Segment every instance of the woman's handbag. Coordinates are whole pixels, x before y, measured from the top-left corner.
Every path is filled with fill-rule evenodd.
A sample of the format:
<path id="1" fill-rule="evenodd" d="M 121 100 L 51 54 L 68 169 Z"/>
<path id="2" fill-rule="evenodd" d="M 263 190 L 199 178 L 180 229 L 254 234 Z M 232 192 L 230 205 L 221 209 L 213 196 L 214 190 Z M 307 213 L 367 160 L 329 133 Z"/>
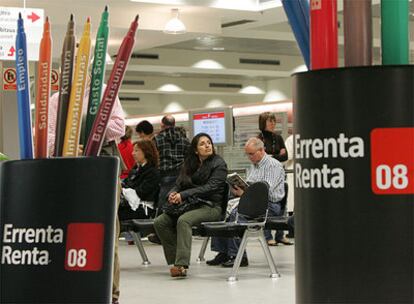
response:
<path id="1" fill-rule="evenodd" d="M 183 214 L 187 212 L 192 210 L 197 209 L 204 205 L 213 206 L 212 202 L 193 196 L 189 196 L 189 197 L 185 199 L 182 203 L 178 204 L 167 204 L 163 209 L 164 213 L 173 217 L 179 217 Z"/>

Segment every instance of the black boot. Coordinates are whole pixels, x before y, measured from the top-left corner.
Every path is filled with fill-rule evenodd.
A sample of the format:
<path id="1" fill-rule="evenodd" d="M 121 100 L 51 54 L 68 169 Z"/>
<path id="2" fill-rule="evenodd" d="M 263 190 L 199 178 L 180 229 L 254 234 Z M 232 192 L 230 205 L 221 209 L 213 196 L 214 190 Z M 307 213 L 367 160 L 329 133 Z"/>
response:
<path id="1" fill-rule="evenodd" d="M 221 265 L 224 267 L 233 267 L 236 258 L 235 256 L 231 256 L 226 262 Z M 247 267 L 249 265 L 247 257 L 242 257 L 241 264 L 240 262 L 240 267 Z"/>
<path id="2" fill-rule="evenodd" d="M 221 253 L 220 251 L 213 259 L 206 261 L 207 266 L 208 265 L 213 266 L 219 265 L 229 260 L 229 256 L 225 253 Z"/>

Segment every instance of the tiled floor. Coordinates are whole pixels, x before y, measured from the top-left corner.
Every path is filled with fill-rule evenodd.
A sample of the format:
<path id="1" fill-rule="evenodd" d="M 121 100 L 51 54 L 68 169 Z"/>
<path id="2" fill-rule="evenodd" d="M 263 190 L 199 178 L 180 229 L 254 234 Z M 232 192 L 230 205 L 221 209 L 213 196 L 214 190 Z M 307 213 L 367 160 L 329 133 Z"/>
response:
<path id="1" fill-rule="evenodd" d="M 202 242 L 199 238 L 193 240 L 192 262 L 186 279 L 174 279 L 169 276 L 169 268 L 165 263 L 161 246 L 144 241 L 144 246 L 151 264 L 147 266 L 141 266 L 142 261 L 136 247 L 127 245 L 124 241 L 120 241 L 121 277 L 121 304 L 184 303 L 202 304 L 206 303 L 241 304 L 245 303 L 254 304 L 272 303 L 285 304 L 295 304 L 294 255 L 294 246 L 283 246 L 271 247 L 271 251 L 282 278 L 274 279 L 269 278 L 270 271 L 266 262 L 264 254 L 260 245 L 257 241 L 248 242 L 249 267 L 240 269 L 238 282 L 231 283 L 225 281 L 231 270 L 220 266 L 207 266 L 204 262 L 198 265 L 195 261 Z M 212 258 L 214 254 L 208 249 L 206 253 L 206 259 Z"/>

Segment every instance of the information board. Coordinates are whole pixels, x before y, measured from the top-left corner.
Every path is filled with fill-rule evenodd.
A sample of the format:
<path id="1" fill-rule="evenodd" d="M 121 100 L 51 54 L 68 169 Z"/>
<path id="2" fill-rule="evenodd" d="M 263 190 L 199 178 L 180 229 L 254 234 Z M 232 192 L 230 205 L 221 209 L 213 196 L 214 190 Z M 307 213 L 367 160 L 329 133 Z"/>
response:
<path id="1" fill-rule="evenodd" d="M 233 125 L 232 108 L 215 108 L 217 109 L 205 110 L 195 110 L 190 112 L 191 130 L 191 135 L 193 136 L 199 133 L 206 133 L 210 135 L 215 145 L 232 145 L 233 129 Z"/>

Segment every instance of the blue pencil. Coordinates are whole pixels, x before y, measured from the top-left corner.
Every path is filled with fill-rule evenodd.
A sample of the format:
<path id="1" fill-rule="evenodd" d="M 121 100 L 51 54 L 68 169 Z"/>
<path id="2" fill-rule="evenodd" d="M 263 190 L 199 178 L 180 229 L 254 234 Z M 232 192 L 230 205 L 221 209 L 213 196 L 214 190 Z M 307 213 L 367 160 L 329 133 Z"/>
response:
<path id="1" fill-rule="evenodd" d="M 309 12 L 309 4 L 307 0 L 282 0 L 283 7 L 287 16 L 293 32 L 302 54 L 306 65 L 309 70 L 310 66 L 310 51 Z"/>
<path id="2" fill-rule="evenodd" d="M 20 159 L 33 159 L 33 141 L 30 106 L 30 97 L 29 74 L 27 56 L 26 33 L 25 35 L 23 20 L 20 12 L 17 26 L 16 47 L 16 59 L 17 85 L 17 97 L 18 119 L 20 150 Z"/>

